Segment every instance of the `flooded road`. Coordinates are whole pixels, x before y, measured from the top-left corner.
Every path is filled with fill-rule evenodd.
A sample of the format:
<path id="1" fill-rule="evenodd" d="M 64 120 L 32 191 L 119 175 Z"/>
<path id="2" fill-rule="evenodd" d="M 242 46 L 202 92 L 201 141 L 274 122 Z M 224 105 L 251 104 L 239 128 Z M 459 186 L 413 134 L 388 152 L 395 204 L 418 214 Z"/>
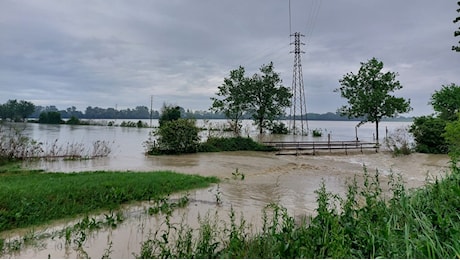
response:
<path id="1" fill-rule="evenodd" d="M 172 170 L 177 172 L 219 177 L 223 181 L 219 184 L 207 189 L 189 191 L 190 204 L 186 208 L 174 210 L 171 221 L 178 224 L 183 221 L 192 227 L 198 227 L 198 216 L 218 214 L 220 219 L 226 220 L 232 207 L 238 215 L 243 215 L 256 232 L 260 226 L 263 208 L 273 202 L 284 206 L 292 216 L 302 216 L 315 214 L 316 202 L 315 192 L 323 180 L 328 191 L 344 195 L 347 183 L 355 175 L 362 176 L 364 164 L 370 173 L 380 172 L 382 183 L 386 183 L 388 175 L 392 172 L 401 174 L 408 188 L 423 186 L 427 178 L 444 175 L 448 168 L 449 160 L 447 156 L 438 155 L 412 154 L 408 156 L 396 157 L 384 152 L 377 153 L 369 151 L 364 153 L 347 154 L 325 152 L 319 155 L 292 156 L 288 155 L 280 156 L 273 153 L 255 152 L 234 152 L 210 153 L 170 156 L 153 156 L 143 157 L 144 162 L 129 168 L 134 171 Z M 115 228 L 102 229 L 89 234 L 82 248 L 92 258 L 101 258 L 106 250 L 110 249 L 110 258 L 134 258 L 133 253 L 139 254 L 141 242 L 147 240 L 150 234 L 164 225 L 164 218 L 160 216 L 151 216 L 145 213 L 149 205 L 147 202 L 134 205 L 125 205 L 123 213 L 125 220 Z M 24 258 L 77 258 L 83 256 L 71 245 L 66 245 L 64 238 L 55 237 L 41 240 L 40 246 L 30 246 L 3 257 Z M 41 163 L 40 167 L 50 171 L 68 169 L 80 170 L 86 168 L 107 170 L 107 161 L 111 158 L 103 158 L 95 160 L 78 162 L 65 161 Z M 244 180 L 232 176 L 237 171 L 244 176 Z M 58 227 L 50 226 L 47 232 Z M 58 224 L 63 228 L 67 223 Z M 14 232 L 8 237 L 13 238 Z M 79 169 L 78 163 L 82 164 Z"/>

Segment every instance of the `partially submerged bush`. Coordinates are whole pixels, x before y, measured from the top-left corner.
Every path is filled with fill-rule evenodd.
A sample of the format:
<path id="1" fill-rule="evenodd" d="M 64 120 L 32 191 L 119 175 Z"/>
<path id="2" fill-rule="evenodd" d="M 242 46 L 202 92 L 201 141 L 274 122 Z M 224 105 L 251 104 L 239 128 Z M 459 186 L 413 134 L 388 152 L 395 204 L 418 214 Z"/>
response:
<path id="1" fill-rule="evenodd" d="M 192 153 L 197 152 L 200 138 L 198 134 L 200 129 L 195 124 L 195 120 L 189 119 L 184 119 L 180 118 L 180 119 L 169 121 L 164 121 L 159 128 L 151 132 L 149 139 L 143 144 L 146 146 L 148 154 L 169 154 Z M 153 136 L 157 137 L 156 141 L 154 140 Z"/>
<path id="2" fill-rule="evenodd" d="M 385 140 L 386 147 L 396 156 L 401 155 L 407 155 L 412 153 L 413 149 L 409 139 L 411 139 L 407 128 L 397 128 L 397 129 L 390 133 L 389 134 Z"/>

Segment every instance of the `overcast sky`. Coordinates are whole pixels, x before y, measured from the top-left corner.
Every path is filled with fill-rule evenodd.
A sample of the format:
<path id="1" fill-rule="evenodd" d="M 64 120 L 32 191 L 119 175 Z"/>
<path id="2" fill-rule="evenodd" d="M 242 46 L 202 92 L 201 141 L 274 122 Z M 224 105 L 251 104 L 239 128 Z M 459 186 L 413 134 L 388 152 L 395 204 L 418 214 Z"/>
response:
<path id="1" fill-rule="evenodd" d="M 450 83 L 460 84 L 460 53 L 453 52 L 450 47 L 460 40 L 452 35 L 457 27 L 452 21 L 458 16 L 456 0 L 349 0 L 343 1 L 291 0 L 291 23 L 289 23 L 289 0 L 136 0 L 130 1 L 106 0 L 102 1 L 70 0 L 0 0 L 0 104 L 10 99 L 27 100 L 42 106 L 55 105 L 62 110 L 73 105 L 83 112 L 87 106 L 131 108 L 141 105 L 150 107 L 150 96 L 153 95 L 154 109 L 159 109 L 164 102 L 195 110 L 207 110 L 218 87 L 233 69 L 243 66 L 249 76 L 257 72 L 262 65 L 274 61 L 275 70 L 281 74 L 284 86 L 291 87 L 294 56 L 290 52 L 293 48 L 289 33 L 300 32 L 305 34 L 302 61 L 308 112 L 334 112 L 347 101 L 332 91 L 339 87 L 339 80 L 348 72 L 357 73 L 361 63 L 374 57 L 383 62 L 385 69 L 399 73 L 398 78 L 403 86 L 395 95 L 411 99 L 412 112 L 404 115 L 423 115 L 432 113 L 432 107 L 427 104 L 433 92 Z"/>

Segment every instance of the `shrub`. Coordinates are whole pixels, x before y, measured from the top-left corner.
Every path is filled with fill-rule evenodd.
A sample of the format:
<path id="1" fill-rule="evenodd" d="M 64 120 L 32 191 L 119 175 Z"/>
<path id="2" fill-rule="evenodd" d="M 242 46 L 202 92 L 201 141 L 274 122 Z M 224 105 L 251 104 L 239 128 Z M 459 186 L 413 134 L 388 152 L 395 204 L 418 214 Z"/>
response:
<path id="1" fill-rule="evenodd" d="M 59 112 L 51 111 L 49 112 L 42 112 L 39 116 L 39 123 L 48 124 L 60 124 L 65 122 L 61 119 L 61 115 Z"/>
<path id="2" fill-rule="evenodd" d="M 448 153 L 448 146 L 443 135 L 445 131 L 446 121 L 442 119 L 429 116 L 414 117 L 414 121 L 409 130 L 408 131 L 414 135 L 414 139 L 416 143 L 415 150 L 422 153 Z"/>
<path id="3" fill-rule="evenodd" d="M 312 130 L 312 133 L 313 137 L 321 137 L 322 135 L 322 130 L 320 129 L 316 129 Z"/>
<path id="4" fill-rule="evenodd" d="M 281 122 L 279 123 L 275 123 L 277 122 L 273 123 L 270 129 L 271 133 L 274 134 L 288 134 L 288 129 L 285 124 Z"/>
<path id="5" fill-rule="evenodd" d="M 148 150 L 148 154 L 168 154 L 191 153 L 197 152 L 198 147 L 200 138 L 198 134 L 199 134 L 199 128 L 195 124 L 195 120 L 189 119 L 179 119 L 172 121 L 166 121 L 156 130 L 152 133 L 157 137 L 157 142 L 153 142 L 150 138 L 146 143 Z"/>
<path id="6" fill-rule="evenodd" d="M 75 125 L 79 125 L 80 123 L 80 121 L 77 117 L 73 116 L 66 122 L 66 124 Z"/>
<path id="7" fill-rule="evenodd" d="M 385 138 L 385 143 L 387 147 L 390 151 L 392 151 L 395 156 L 402 155 L 407 155 L 411 153 L 413 149 L 412 148 L 410 143 L 409 142 L 410 139 L 408 131 L 406 128 L 397 128 L 393 133 L 392 131 L 386 139 Z"/>

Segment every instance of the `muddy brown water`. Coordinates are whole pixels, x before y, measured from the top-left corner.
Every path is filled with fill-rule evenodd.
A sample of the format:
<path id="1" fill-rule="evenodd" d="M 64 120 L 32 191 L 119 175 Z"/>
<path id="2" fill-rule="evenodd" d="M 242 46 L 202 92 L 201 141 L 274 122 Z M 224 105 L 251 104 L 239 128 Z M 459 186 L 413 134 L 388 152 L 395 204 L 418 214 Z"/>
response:
<path id="1" fill-rule="evenodd" d="M 251 232 L 257 232 L 260 226 L 263 207 L 273 202 L 286 207 L 289 213 L 294 216 L 313 215 L 316 207 L 316 197 L 315 192 L 323 181 L 330 192 L 344 194 L 346 189 L 346 183 L 355 175 L 362 176 L 364 164 L 371 174 L 378 170 L 383 184 L 391 172 L 402 174 L 406 187 L 413 188 L 421 186 L 429 179 L 444 175 L 449 169 L 449 157 L 442 155 L 412 154 L 408 156 L 394 157 L 386 152 L 367 152 L 363 153 L 334 153 L 324 152 L 314 156 L 310 155 L 297 156 L 287 155 L 279 156 L 272 153 L 250 152 L 231 152 L 167 156 L 146 157 L 144 162 L 130 170 L 171 170 L 183 173 L 216 176 L 222 180 L 220 184 L 207 188 L 189 192 L 190 203 L 186 208 L 174 210 L 171 220 L 174 224 L 183 221 L 192 227 L 198 227 L 198 217 L 217 214 L 220 219 L 227 219 L 232 206 L 238 216 L 243 216 L 252 226 Z M 134 258 L 133 253 L 139 254 L 141 243 L 147 239 L 151 233 L 164 227 L 164 218 L 160 216 L 151 216 L 145 213 L 148 203 L 138 203 L 124 206 L 125 221 L 115 228 L 103 229 L 89 233 L 82 249 L 92 258 L 101 258 L 111 244 L 110 258 Z M 43 238 L 33 245 L 25 246 L 20 250 L 1 257 L 22 258 L 77 258 L 82 256 L 73 244 L 66 246 L 64 238 Z M 103 158 L 84 163 L 80 169 L 72 162 L 57 162 L 35 165 L 50 171 L 69 168 L 76 171 L 89 168 L 96 169 L 106 169 L 109 158 Z M 60 222 L 50 226 L 33 229 L 37 234 L 50 233 L 74 222 Z M 8 232 L 2 235 L 6 242 L 11 241 L 28 231 L 21 230 Z M 244 180 L 232 178 L 236 169 L 245 176 Z M 217 196 L 223 202 L 217 206 Z"/>

